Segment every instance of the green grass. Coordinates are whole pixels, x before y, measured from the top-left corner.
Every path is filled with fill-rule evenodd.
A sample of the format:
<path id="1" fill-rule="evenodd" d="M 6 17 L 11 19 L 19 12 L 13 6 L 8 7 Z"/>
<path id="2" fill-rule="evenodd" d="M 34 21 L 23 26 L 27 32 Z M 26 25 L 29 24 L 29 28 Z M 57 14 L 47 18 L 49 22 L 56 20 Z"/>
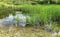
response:
<path id="1" fill-rule="evenodd" d="M 57 22 L 60 18 L 60 6 L 59 8 L 60 5 L 21 5 L 24 6 L 19 8 L 22 10 L 23 14 L 28 15 L 34 18 L 36 17 L 37 19 L 35 20 L 38 20 L 42 22 L 43 20 L 43 22 L 54 21 L 52 20 L 56 21 L 57 19 Z"/>
<path id="2" fill-rule="evenodd" d="M 21 10 L 23 13 L 24 14 L 32 17 L 31 18 L 30 24 L 32 21 L 32 23 L 36 22 L 32 19 L 36 19 L 37 22 L 44 22 L 44 23 L 54 20 L 55 21 L 57 21 L 55 20 L 60 21 L 60 5 L 27 5 L 29 4 L 19 5 L 9 4 L 5 3 L 4 5 L 4 2 L 0 2 L 0 7 L 1 7 L 0 11 L 1 9 L 0 14 L 0 18 L 3 18 L 7 16 L 8 16 L 9 13 L 16 14 L 14 13 L 18 10 Z M 3 13 L 4 13 L 4 14 L 3 15 Z M 7 14 L 6 15 L 6 13 L 7 13 Z M 5 15 L 6 16 L 4 16 L 4 15 Z"/>

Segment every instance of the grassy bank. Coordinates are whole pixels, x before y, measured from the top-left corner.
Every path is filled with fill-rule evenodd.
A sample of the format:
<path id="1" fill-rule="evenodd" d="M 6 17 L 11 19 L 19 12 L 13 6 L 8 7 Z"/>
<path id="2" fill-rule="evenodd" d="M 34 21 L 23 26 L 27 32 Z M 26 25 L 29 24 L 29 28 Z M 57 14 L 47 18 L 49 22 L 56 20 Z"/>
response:
<path id="1" fill-rule="evenodd" d="M 10 5 L 12 4 L 6 4 L 5 2 L 5 4 L 2 2 L 0 2 L 1 3 L 0 6 L 1 4 L 0 8 L 1 7 L 0 11 L 1 9 L 0 14 L 1 15 L 0 18 L 4 18 L 4 17 L 8 16 L 8 14 L 12 13 L 12 14 L 16 14 L 14 13 L 18 10 L 23 12 L 23 14 L 30 16 L 31 16 L 31 20 L 33 21 L 29 21 L 34 23 L 34 21 L 33 19 L 37 19 L 35 21 L 40 22 L 44 22 L 44 23 L 52 21 L 56 22 L 60 22 L 60 5 L 26 5 L 28 4 L 22 5 L 12 5 L 14 4 Z M 7 14 L 6 14 L 6 13 L 7 13 Z"/>

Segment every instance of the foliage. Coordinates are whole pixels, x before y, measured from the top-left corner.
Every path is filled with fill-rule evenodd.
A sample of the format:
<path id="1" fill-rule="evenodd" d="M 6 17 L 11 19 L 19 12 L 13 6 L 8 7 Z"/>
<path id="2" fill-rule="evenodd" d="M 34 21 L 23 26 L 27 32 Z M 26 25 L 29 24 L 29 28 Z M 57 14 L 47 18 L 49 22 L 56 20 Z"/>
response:
<path id="1" fill-rule="evenodd" d="M 10 14 L 16 14 L 13 12 L 15 11 L 10 8 L 2 7 L 0 7 L 0 18 L 2 18 L 6 17 Z"/>
<path id="2" fill-rule="evenodd" d="M 40 23 L 44 22 L 45 23 L 51 21 L 55 21 L 60 22 L 60 5 L 12 5 L 8 4 L 4 5 L 4 3 L 1 3 L 0 6 L 1 4 L 0 8 L 1 12 L 0 10 L 0 18 L 3 18 L 9 15 L 10 13 L 15 14 L 15 11 L 20 10 L 22 11 L 24 15 L 28 15 L 31 17 L 30 21 L 31 19 L 30 23 L 32 23 L 36 22 L 36 21 Z M 35 20 L 34 21 L 34 19 L 35 19 Z"/>
<path id="3" fill-rule="evenodd" d="M 60 4 L 60 0 L 16 0 L 18 1 L 14 0 L 0 0 L 2 2 L 9 4 L 21 5 L 22 4 Z"/>
<path id="4" fill-rule="evenodd" d="M 58 22 L 60 18 L 60 10 L 59 5 L 25 5 L 22 7 L 19 8 L 25 13 L 22 14 L 27 14 L 31 16 L 32 18 L 35 17 L 38 22 L 42 22 L 43 21 L 45 23 L 51 21 L 57 21 Z M 34 22 L 35 22 L 35 21 L 34 20 Z"/>

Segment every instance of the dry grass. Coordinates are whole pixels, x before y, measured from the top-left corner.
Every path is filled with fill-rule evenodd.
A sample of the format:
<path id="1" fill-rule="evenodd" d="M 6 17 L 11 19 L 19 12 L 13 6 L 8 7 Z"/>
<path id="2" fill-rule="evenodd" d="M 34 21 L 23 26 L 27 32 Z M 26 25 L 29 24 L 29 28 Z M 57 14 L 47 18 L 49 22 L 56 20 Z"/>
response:
<path id="1" fill-rule="evenodd" d="M 31 27 L 27 28 L 22 29 L 24 28 L 13 27 L 15 28 L 3 29 L 5 30 L 1 29 L 0 30 L 0 37 L 54 37 L 52 36 L 51 35 L 51 34 L 46 32 L 41 29 L 35 29 Z"/>

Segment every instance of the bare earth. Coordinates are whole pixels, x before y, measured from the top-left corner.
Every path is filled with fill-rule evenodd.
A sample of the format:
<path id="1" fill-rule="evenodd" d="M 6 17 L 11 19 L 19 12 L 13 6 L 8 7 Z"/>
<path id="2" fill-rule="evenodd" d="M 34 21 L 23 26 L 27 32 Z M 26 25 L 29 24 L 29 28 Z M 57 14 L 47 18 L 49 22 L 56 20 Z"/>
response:
<path id="1" fill-rule="evenodd" d="M 48 33 L 41 29 L 36 29 L 32 27 L 27 28 L 23 28 L 13 27 L 15 28 L 4 29 L 0 29 L 0 37 L 56 37 L 54 36 L 53 36 L 49 33 Z"/>

